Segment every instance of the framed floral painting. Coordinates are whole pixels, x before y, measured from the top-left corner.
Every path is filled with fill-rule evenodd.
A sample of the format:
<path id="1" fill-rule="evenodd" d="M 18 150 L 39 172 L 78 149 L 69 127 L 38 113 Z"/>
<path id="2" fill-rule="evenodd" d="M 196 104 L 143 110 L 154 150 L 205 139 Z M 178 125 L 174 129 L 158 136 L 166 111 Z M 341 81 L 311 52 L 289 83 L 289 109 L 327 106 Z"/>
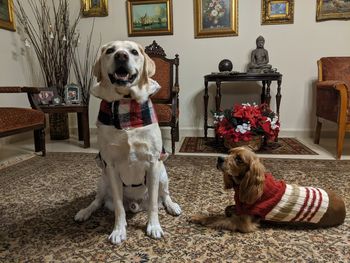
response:
<path id="1" fill-rule="evenodd" d="M 292 24 L 294 21 L 294 0 L 262 0 L 261 20 L 261 24 L 263 25 L 278 24 Z"/>
<path id="2" fill-rule="evenodd" d="M 13 0 L 0 0 L 0 28 L 7 29 L 5 30 L 15 31 L 14 17 L 13 6 Z"/>
<path id="3" fill-rule="evenodd" d="M 82 9 L 82 13 L 84 17 L 99 17 L 108 16 L 108 0 L 81 0 Z"/>
<path id="4" fill-rule="evenodd" d="M 316 20 L 319 21 L 327 20 L 340 19 L 346 20 L 350 19 L 350 1 L 348 0 L 317 0 L 317 7 Z"/>
<path id="5" fill-rule="evenodd" d="M 217 37 L 232 36 L 238 36 L 238 0 L 194 0 L 195 33 L 195 38 Z"/>
<path id="6" fill-rule="evenodd" d="M 139 36 L 162 35 L 173 35 L 172 8 L 172 0 L 127 0 L 128 26 L 128 36 Z"/>

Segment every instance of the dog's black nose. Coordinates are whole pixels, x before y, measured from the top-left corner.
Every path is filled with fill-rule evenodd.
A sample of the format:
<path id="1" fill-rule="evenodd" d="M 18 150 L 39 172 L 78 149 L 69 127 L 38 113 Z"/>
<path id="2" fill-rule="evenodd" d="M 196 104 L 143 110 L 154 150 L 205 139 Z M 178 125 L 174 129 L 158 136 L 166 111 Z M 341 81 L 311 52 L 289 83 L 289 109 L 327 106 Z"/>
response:
<path id="1" fill-rule="evenodd" d="M 127 62 L 129 58 L 129 56 L 127 52 L 123 51 L 118 51 L 115 55 L 115 60 L 120 63 L 125 62 Z"/>
<path id="2" fill-rule="evenodd" d="M 217 168 L 219 169 L 221 167 L 225 160 L 224 157 L 219 156 L 217 160 Z"/>

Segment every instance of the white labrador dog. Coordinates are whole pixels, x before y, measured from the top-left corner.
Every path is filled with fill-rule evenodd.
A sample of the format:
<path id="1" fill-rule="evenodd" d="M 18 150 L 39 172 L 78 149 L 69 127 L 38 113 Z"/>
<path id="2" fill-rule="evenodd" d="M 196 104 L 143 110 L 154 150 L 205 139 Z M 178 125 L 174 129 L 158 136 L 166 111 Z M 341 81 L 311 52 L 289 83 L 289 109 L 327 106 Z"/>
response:
<path id="1" fill-rule="evenodd" d="M 106 206 L 115 212 L 115 224 L 109 239 L 113 244 L 117 244 L 126 239 L 126 224 L 125 211 L 130 210 L 134 212 L 144 209 L 148 209 L 147 235 L 153 238 L 160 238 L 164 235 L 158 217 L 158 207 L 161 202 L 164 206 L 167 212 L 173 215 L 178 215 L 182 212 L 180 206 L 171 200 L 168 188 L 168 177 L 161 157 L 162 145 L 161 132 L 149 96 L 159 88 L 158 84 L 149 78 L 155 73 L 155 65 L 139 44 L 129 41 L 116 41 L 105 44 L 101 49 L 101 53 L 94 67 L 94 74 L 97 78 L 98 84 L 92 89 L 91 93 L 102 100 L 97 124 L 98 130 L 98 143 L 100 150 L 100 165 L 103 171 L 98 187 L 95 199 L 89 206 L 79 211 L 75 217 L 75 221 L 83 221 L 89 218 L 91 214 L 105 202 Z"/>

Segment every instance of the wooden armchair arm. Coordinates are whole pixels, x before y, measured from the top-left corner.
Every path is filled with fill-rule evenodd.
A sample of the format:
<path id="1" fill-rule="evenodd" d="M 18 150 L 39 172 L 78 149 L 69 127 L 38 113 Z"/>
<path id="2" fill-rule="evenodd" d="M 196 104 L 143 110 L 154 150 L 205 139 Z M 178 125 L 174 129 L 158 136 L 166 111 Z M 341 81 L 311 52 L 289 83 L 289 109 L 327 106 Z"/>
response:
<path id="1" fill-rule="evenodd" d="M 316 84 L 317 89 L 335 89 L 339 91 L 343 90 L 347 93 L 348 92 L 348 88 L 345 82 L 341 81 L 333 80 L 329 80 L 327 81 L 318 81 Z"/>
<path id="2" fill-rule="evenodd" d="M 324 91 L 328 89 L 331 91 L 331 90 L 335 90 L 338 91 L 342 102 L 343 99 L 346 103 L 348 99 L 349 89 L 349 87 L 347 86 L 345 82 L 341 81 L 331 80 L 328 81 L 318 81 L 316 84 L 316 88 L 324 90 Z"/>
<path id="3" fill-rule="evenodd" d="M 33 109 L 41 110 L 39 106 L 35 100 L 34 100 L 32 95 L 40 93 L 40 89 L 37 87 L 28 87 L 10 86 L 0 86 L 0 93 L 27 93 L 28 98 L 31 106 Z"/>
<path id="4" fill-rule="evenodd" d="M 10 86 L 2 86 L 4 87 L 0 87 L 0 93 L 32 93 L 30 94 L 40 93 L 40 92 L 39 88 L 35 87 L 28 87 Z"/>
<path id="5" fill-rule="evenodd" d="M 345 82 L 341 81 L 337 81 L 331 80 L 329 81 L 318 81 L 316 84 L 316 97 L 317 101 L 319 98 L 317 97 L 323 98 L 321 97 L 326 98 L 325 95 L 330 98 L 333 98 L 333 100 L 322 101 L 324 105 L 324 103 L 330 103 L 335 100 L 335 96 L 339 96 L 339 101 L 338 120 L 342 120 L 345 121 L 346 119 L 347 113 L 347 109 L 349 105 L 348 101 L 349 91 L 349 90 Z M 317 106 L 316 113 L 319 117 L 318 113 L 322 111 L 321 109 L 325 105 L 319 106 Z"/>

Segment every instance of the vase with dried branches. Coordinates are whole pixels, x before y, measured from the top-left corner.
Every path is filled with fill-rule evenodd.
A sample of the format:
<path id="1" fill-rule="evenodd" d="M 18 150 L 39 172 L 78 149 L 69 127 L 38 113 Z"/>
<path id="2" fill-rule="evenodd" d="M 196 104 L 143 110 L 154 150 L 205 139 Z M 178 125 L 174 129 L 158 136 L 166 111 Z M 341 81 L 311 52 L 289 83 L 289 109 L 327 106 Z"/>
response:
<path id="1" fill-rule="evenodd" d="M 51 0 L 52 5 L 48 5 L 47 0 L 28 0 L 29 10 L 25 9 L 22 3 L 23 0 L 16 0 L 15 11 L 19 24 L 22 25 L 25 36 L 25 45 L 33 47 L 46 83 L 47 87 L 56 87 L 59 95 L 64 98 L 64 89 L 68 81 L 72 65 L 78 83 L 81 87 L 82 91 L 82 102 L 88 105 L 89 101 L 89 90 L 92 83 L 92 66 L 96 58 L 97 51 L 94 55 L 91 55 L 94 50 L 90 48 L 93 30 L 93 26 L 89 36 L 84 57 L 81 61 L 77 47 L 80 40 L 80 35 L 77 29 L 77 26 L 80 20 L 80 12 L 76 14 L 70 15 L 69 0 Z M 50 133 L 51 139 L 65 139 L 69 138 L 68 120 L 68 115 L 64 113 L 50 114 Z M 29 17 L 31 14 L 32 20 Z"/>

